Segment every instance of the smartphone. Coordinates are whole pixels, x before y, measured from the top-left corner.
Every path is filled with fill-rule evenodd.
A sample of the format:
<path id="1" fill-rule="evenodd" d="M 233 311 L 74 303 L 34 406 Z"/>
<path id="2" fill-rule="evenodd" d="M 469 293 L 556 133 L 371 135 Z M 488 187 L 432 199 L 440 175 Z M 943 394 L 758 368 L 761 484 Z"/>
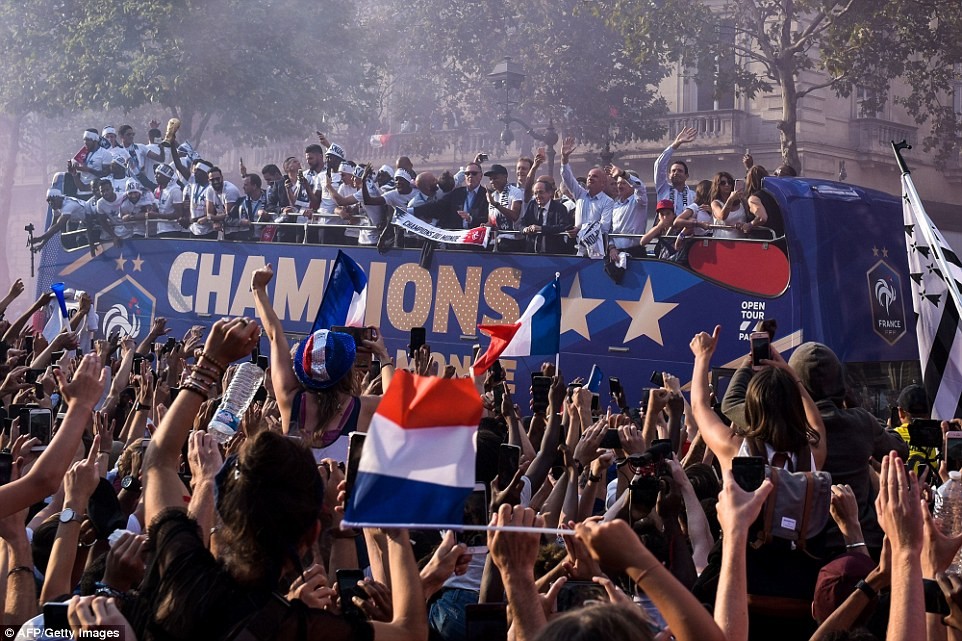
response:
<path id="1" fill-rule="evenodd" d="M 374 359 L 371 362 L 369 369 L 370 379 L 372 380 L 376 378 L 380 375 L 381 371 L 381 364 L 380 360 Z"/>
<path id="2" fill-rule="evenodd" d="M 549 401 L 549 394 L 552 378 L 541 375 L 540 372 L 532 372 L 531 377 L 532 405 L 532 411 L 536 414 L 541 414 L 547 411 Z"/>
<path id="3" fill-rule="evenodd" d="M 14 420 L 20 417 L 21 412 L 26 405 L 21 404 L 10 404 L 6 409 L 6 413 L 5 424 L 7 428 L 11 427 Z M 20 427 L 20 434 L 27 433 L 28 429 L 21 420 Z"/>
<path id="4" fill-rule="evenodd" d="M 508 629 L 506 611 L 507 603 L 484 603 L 482 604 L 469 604 L 465 606 L 466 641 L 507 641 Z"/>
<path id="5" fill-rule="evenodd" d="M 574 391 L 579 388 L 583 386 L 581 383 L 568 383 L 566 390 L 567 398 L 570 402 L 572 400 Z"/>
<path id="6" fill-rule="evenodd" d="M 941 422 L 933 419 L 913 419 L 908 426 L 909 438 L 909 442 L 912 447 L 921 448 L 939 448 L 942 444 L 942 437 Z"/>
<path id="7" fill-rule="evenodd" d="M 736 191 L 742 190 L 743 191 L 745 187 L 745 180 L 743 179 L 735 179 L 734 186 L 733 190 Z"/>
<path id="8" fill-rule="evenodd" d="M 44 374 L 45 370 L 43 369 L 36 369 L 32 368 L 27 370 L 25 374 L 25 382 L 31 384 L 37 383 L 39 378 Z"/>
<path id="9" fill-rule="evenodd" d="M 351 432 L 349 435 L 349 440 L 347 456 L 347 463 L 345 472 L 346 490 L 347 496 L 350 497 L 355 482 L 364 444 L 367 434 L 360 432 Z"/>
<path id="10" fill-rule="evenodd" d="M 168 337 L 168 338 L 164 345 L 162 349 L 163 354 L 169 353 L 173 351 L 177 344 L 177 339 L 172 337 Z"/>
<path id="11" fill-rule="evenodd" d="M 171 387 L 170 390 L 170 402 L 173 403 L 179 393 L 181 389 L 180 387 Z"/>
<path id="12" fill-rule="evenodd" d="M 558 595 L 557 602 L 557 609 L 559 613 L 568 611 L 582 607 L 588 602 L 594 601 L 607 602 L 608 600 L 605 589 L 599 584 L 589 581 L 567 581 L 562 587 Z"/>
<path id="13" fill-rule="evenodd" d="M 33 352 L 34 346 L 34 336 L 29 335 L 24 337 L 23 344 L 23 349 L 29 354 Z"/>
<path id="14" fill-rule="evenodd" d="M 901 424 L 901 419 L 898 407 L 894 405 L 889 405 L 890 415 L 890 425 L 892 429 L 899 427 Z"/>
<path id="15" fill-rule="evenodd" d="M 650 513 L 656 504 L 659 490 L 660 481 L 655 475 L 649 475 L 633 480 L 629 486 L 629 506 L 632 519 L 640 518 Z"/>
<path id="16" fill-rule="evenodd" d="M 599 415 L 599 394 L 592 394 L 590 409 L 591 415 Z"/>
<path id="17" fill-rule="evenodd" d="M 492 388 L 494 403 L 494 410 L 495 414 L 500 415 L 502 407 L 504 392 L 504 388 L 503 384 L 499 383 Z"/>
<path id="18" fill-rule="evenodd" d="M 521 450 L 519 446 L 506 443 L 502 443 L 499 448 L 498 467 L 498 472 L 499 486 L 503 489 L 507 488 L 513 478 L 519 469 Z"/>
<path id="19" fill-rule="evenodd" d="M 50 441 L 52 433 L 52 415 L 50 409 L 27 408 L 21 412 L 21 425 L 25 424 L 24 417 L 29 427 L 29 435 L 40 440 L 41 447 L 31 448 L 34 451 L 41 451 Z"/>
<path id="20" fill-rule="evenodd" d="M 760 331 L 761 332 L 752 332 L 750 336 L 750 345 L 753 370 L 759 370 L 765 367 L 761 364 L 761 360 L 771 358 L 770 343 L 771 341 L 769 333 Z"/>
<path id="21" fill-rule="evenodd" d="M 962 431 L 948 431 L 945 435 L 945 440 L 944 453 L 948 471 L 962 471 Z"/>
<path id="22" fill-rule="evenodd" d="M 623 395 L 623 388 L 620 382 L 620 378 L 610 377 L 608 378 L 610 395 L 613 399 L 617 399 L 617 395 Z"/>
<path id="23" fill-rule="evenodd" d="M 69 632 L 71 629 L 68 618 L 68 602 L 49 602 L 43 604 L 42 608 L 43 616 L 43 628 L 47 630 Z"/>
<path id="24" fill-rule="evenodd" d="M 663 372 L 655 370 L 652 373 L 650 377 L 650 382 L 658 388 L 664 387 L 664 379 Z"/>
<path id="25" fill-rule="evenodd" d="M 483 163 L 483 162 L 487 162 L 489 158 L 489 155 L 485 153 L 479 153 L 478 156 L 478 160 Z"/>
<path id="26" fill-rule="evenodd" d="M 640 409 L 643 414 L 647 414 L 649 409 L 650 393 L 652 388 L 642 388 L 642 395 L 639 404 Z"/>
<path id="27" fill-rule="evenodd" d="M 0 452 L 0 486 L 4 485 L 10 482 L 12 471 L 13 458 L 11 452 Z"/>
<path id="28" fill-rule="evenodd" d="M 357 347 L 355 361 L 355 367 L 360 370 L 366 372 L 369 368 L 373 356 L 367 349 L 362 347 L 362 340 L 375 340 L 374 330 L 370 327 L 360 327 L 332 326 L 330 330 L 351 335 L 354 340 Z"/>
<path id="29" fill-rule="evenodd" d="M 765 480 L 766 474 L 766 461 L 764 457 L 746 456 L 740 456 L 732 458 L 732 470 L 733 476 L 737 484 L 744 490 L 748 492 L 753 492 L 759 488 Z"/>
<path id="30" fill-rule="evenodd" d="M 488 524 L 488 503 L 486 487 L 483 483 L 475 484 L 475 490 L 470 494 L 465 502 L 463 524 L 467 526 Z M 461 530 L 455 532 L 457 541 L 467 546 L 466 553 L 471 554 L 487 553 L 487 532 L 482 530 Z"/>
<path id="31" fill-rule="evenodd" d="M 97 535 L 98 540 L 105 540 L 114 530 L 126 528 L 127 517 L 123 512 L 116 494 L 111 483 L 102 477 L 89 500 L 87 510 L 91 524 Z"/>
<path id="32" fill-rule="evenodd" d="M 261 354 L 257 356 L 256 363 L 258 367 L 264 371 L 268 368 L 269 364 L 269 356 Z"/>
<path id="33" fill-rule="evenodd" d="M 504 369 L 499 360 L 497 360 L 491 365 L 490 370 L 493 373 L 491 378 L 492 382 L 501 382 L 506 380 Z"/>
<path id="34" fill-rule="evenodd" d="M 259 403 L 263 404 L 267 399 L 267 391 L 265 386 L 261 385 L 256 391 L 252 399 L 252 402 Z"/>
<path id="35" fill-rule="evenodd" d="M 363 600 L 367 598 L 367 593 L 357 585 L 365 578 L 363 570 L 357 569 L 338 569 L 336 572 L 336 578 L 339 590 L 341 606 L 341 612 L 345 617 L 366 619 L 366 617 L 362 610 L 353 602 L 353 597 L 356 596 Z"/>
<path id="36" fill-rule="evenodd" d="M 607 429 L 604 434 L 598 446 L 603 449 L 614 449 L 621 448 L 622 446 L 618 432 L 616 429 Z"/>
<path id="37" fill-rule="evenodd" d="M 410 339 L 408 341 L 408 358 L 414 358 L 414 354 L 419 350 L 424 343 L 427 337 L 427 331 L 422 327 L 412 327 Z"/>

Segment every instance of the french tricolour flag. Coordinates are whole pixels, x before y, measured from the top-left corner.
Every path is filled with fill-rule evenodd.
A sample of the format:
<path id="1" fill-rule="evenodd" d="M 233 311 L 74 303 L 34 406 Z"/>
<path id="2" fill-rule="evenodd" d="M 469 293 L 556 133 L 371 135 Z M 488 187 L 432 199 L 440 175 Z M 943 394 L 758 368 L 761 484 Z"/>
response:
<path id="1" fill-rule="evenodd" d="M 321 329 L 329 329 L 333 326 L 364 327 L 367 292 L 367 277 L 361 267 L 346 254 L 339 250 L 336 258 L 317 314 L 311 332 Z"/>
<path id="2" fill-rule="evenodd" d="M 475 483 L 476 435 L 482 412 L 482 404 L 473 382 L 466 378 L 444 379 L 436 377 L 420 377 L 399 369 L 395 374 L 372 419 L 344 519 L 344 525 L 350 527 L 386 526 L 425 527 L 459 527 L 463 522 L 464 504 Z"/>
<path id="3" fill-rule="evenodd" d="M 555 279 L 540 290 L 533 298 L 517 323 L 478 325 L 481 331 L 491 337 L 491 341 L 487 349 L 472 366 L 475 376 L 483 373 L 501 356 L 524 356 L 558 354 L 560 344 L 561 302 L 559 288 L 559 278 L 557 274 Z"/>

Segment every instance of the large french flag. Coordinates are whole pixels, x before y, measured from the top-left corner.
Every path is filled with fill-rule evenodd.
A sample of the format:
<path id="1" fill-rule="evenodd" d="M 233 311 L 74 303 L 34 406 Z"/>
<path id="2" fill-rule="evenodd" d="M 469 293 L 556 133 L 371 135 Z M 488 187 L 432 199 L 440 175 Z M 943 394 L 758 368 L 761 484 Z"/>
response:
<path id="1" fill-rule="evenodd" d="M 486 351 L 479 356 L 473 367 L 474 374 L 478 375 L 484 372 L 501 356 L 524 356 L 558 354 L 560 343 L 561 306 L 559 275 L 555 279 L 540 290 L 533 298 L 517 323 L 478 325 L 479 330 L 491 337 L 491 341 Z"/>
<path id="2" fill-rule="evenodd" d="M 464 502 L 475 486 L 476 435 L 482 412 L 482 404 L 473 382 L 466 378 L 443 379 L 436 377 L 420 377 L 399 369 L 395 374 L 372 419 L 359 464 L 355 483 L 345 512 L 344 525 L 350 527 L 384 526 L 433 527 L 460 526 L 463 522 Z"/>
<path id="3" fill-rule="evenodd" d="M 367 277 L 361 267 L 346 254 L 339 250 L 336 258 L 317 314 L 311 332 L 321 329 L 329 329 L 333 326 L 363 327 L 365 317 L 367 293 Z"/>

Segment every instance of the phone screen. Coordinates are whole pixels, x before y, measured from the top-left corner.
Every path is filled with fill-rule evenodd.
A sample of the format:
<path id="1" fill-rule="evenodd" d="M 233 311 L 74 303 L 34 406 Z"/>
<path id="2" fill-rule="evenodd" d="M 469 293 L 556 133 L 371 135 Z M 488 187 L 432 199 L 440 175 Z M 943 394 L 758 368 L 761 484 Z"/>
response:
<path id="1" fill-rule="evenodd" d="M 70 626 L 68 618 L 68 603 L 64 602 L 49 602 L 43 604 L 43 628 L 54 631 L 70 631 Z"/>
<path id="2" fill-rule="evenodd" d="M 0 452 L 0 486 L 7 484 L 11 480 L 13 458 L 11 453 L 7 452 Z"/>
<path id="3" fill-rule="evenodd" d="M 616 449 L 622 447 L 619 435 L 617 429 L 607 429 L 602 437 L 601 441 L 599 443 L 599 447 L 603 449 Z"/>
<path id="4" fill-rule="evenodd" d="M 499 383 L 492 389 L 494 401 L 494 413 L 500 415 L 502 406 L 504 393 L 504 389 L 503 385 Z"/>
<path id="5" fill-rule="evenodd" d="M 734 183 L 734 191 L 744 190 L 745 186 L 745 180 L 743 179 L 736 179 Z"/>
<path id="6" fill-rule="evenodd" d="M 766 462 L 763 457 L 734 457 L 732 460 L 732 472 L 736 482 L 742 489 L 749 492 L 753 492 L 761 486 L 765 478 L 765 468 Z"/>
<path id="7" fill-rule="evenodd" d="M 552 380 L 550 377 L 538 375 L 532 375 L 532 411 L 535 413 L 543 413 L 547 410 L 549 403 L 549 392 Z"/>
<path id="8" fill-rule="evenodd" d="M 912 447 L 923 448 L 941 447 L 943 438 L 940 421 L 928 419 L 914 419 L 909 425 L 908 429 L 909 433 L 909 442 Z"/>
<path id="9" fill-rule="evenodd" d="M 366 433 L 358 432 L 350 432 L 349 437 L 347 460 L 345 473 L 346 489 L 347 496 L 350 497 L 356 478 L 366 436 Z"/>
<path id="10" fill-rule="evenodd" d="M 619 394 L 623 394 L 623 389 L 619 379 L 614 377 L 609 377 L 609 387 L 610 395 L 614 397 Z"/>
<path id="11" fill-rule="evenodd" d="M 102 478 L 88 501 L 88 516 L 99 540 L 105 540 L 114 530 L 126 527 L 127 518 L 122 509 L 116 494 L 110 482 Z"/>
<path id="12" fill-rule="evenodd" d="M 761 360 L 766 359 L 770 359 L 771 355 L 770 348 L 770 336 L 765 332 L 756 332 L 751 335 L 750 341 L 752 362 L 753 368 L 760 369 L 762 366 Z"/>
<path id="13" fill-rule="evenodd" d="M 488 505 L 486 487 L 482 484 L 477 484 L 474 491 L 470 494 L 465 503 L 463 525 L 488 525 Z M 455 532 L 457 541 L 466 545 L 468 554 L 478 554 L 487 552 L 487 532 L 479 530 L 464 530 Z"/>
<path id="14" fill-rule="evenodd" d="M 257 366 L 265 372 L 269 365 L 269 357 L 266 355 L 258 355 L 256 362 Z"/>
<path id="15" fill-rule="evenodd" d="M 47 445 L 50 441 L 52 429 L 52 417 L 51 410 L 47 409 L 28 409 L 29 432 L 31 436 L 39 439 L 42 445 Z"/>
<path id="16" fill-rule="evenodd" d="M 426 329 L 423 327 L 412 327 L 410 331 L 409 342 L 409 357 L 413 358 L 415 353 L 426 343 Z"/>
<path id="17" fill-rule="evenodd" d="M 500 382 L 506 379 L 504 370 L 499 360 L 496 360 L 490 367 L 492 374 L 491 378 L 492 382 Z"/>
<path id="18" fill-rule="evenodd" d="M 945 453 L 946 463 L 949 471 L 962 471 L 962 432 L 953 431 L 946 434 L 946 442 Z"/>
<path id="19" fill-rule="evenodd" d="M 341 611 L 344 616 L 352 618 L 366 618 L 363 612 L 353 601 L 353 597 L 357 596 L 362 599 L 367 599 L 367 594 L 357 584 L 364 579 L 364 572 L 359 569 L 340 569 L 336 571 L 336 578 L 339 590 L 341 606 Z"/>
<path id="20" fill-rule="evenodd" d="M 498 469 L 499 488 L 505 489 L 511 481 L 519 468 L 520 461 L 521 447 L 506 443 L 502 443 L 499 450 Z"/>
<path id="21" fill-rule="evenodd" d="M 485 603 L 483 604 L 469 604 L 465 606 L 466 641 L 507 641 L 508 628 L 505 603 Z"/>
<path id="22" fill-rule="evenodd" d="M 372 380 L 381 374 L 381 364 L 380 360 L 372 360 L 369 370 L 370 376 Z"/>
<path id="23" fill-rule="evenodd" d="M 599 584 L 589 581 L 567 581 L 560 591 L 557 600 L 558 612 L 564 612 L 581 607 L 587 602 L 594 601 L 607 602 L 607 596 L 603 587 Z"/>
<path id="24" fill-rule="evenodd" d="M 652 373 L 650 377 L 650 382 L 654 385 L 659 388 L 664 386 L 664 377 L 663 372 L 655 370 Z"/>

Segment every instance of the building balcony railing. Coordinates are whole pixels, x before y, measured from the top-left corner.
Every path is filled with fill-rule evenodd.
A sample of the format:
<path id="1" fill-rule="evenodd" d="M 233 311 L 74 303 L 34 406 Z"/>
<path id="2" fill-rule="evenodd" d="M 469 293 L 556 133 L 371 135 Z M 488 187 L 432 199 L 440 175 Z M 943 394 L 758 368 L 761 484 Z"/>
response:
<path id="1" fill-rule="evenodd" d="M 905 140 L 912 145 L 916 145 L 918 128 L 914 126 L 901 124 L 878 118 L 855 118 L 850 123 L 849 127 L 851 148 L 864 156 L 866 160 L 881 162 L 889 164 L 892 162 L 892 152 L 891 141 L 897 141 Z"/>

